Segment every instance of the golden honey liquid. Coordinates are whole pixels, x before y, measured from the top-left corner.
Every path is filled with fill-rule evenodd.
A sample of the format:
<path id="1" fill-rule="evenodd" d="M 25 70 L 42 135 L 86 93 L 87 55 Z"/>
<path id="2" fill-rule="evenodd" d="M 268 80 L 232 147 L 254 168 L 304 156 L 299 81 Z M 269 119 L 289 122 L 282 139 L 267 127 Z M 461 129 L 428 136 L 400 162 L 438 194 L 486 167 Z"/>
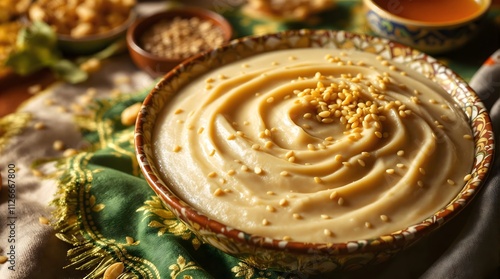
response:
<path id="1" fill-rule="evenodd" d="M 383 9 L 395 15 L 405 18 L 413 20 L 438 23 L 454 21 L 464 18 L 466 18 L 478 12 L 481 6 L 477 0 L 375 0 L 376 4 Z"/>

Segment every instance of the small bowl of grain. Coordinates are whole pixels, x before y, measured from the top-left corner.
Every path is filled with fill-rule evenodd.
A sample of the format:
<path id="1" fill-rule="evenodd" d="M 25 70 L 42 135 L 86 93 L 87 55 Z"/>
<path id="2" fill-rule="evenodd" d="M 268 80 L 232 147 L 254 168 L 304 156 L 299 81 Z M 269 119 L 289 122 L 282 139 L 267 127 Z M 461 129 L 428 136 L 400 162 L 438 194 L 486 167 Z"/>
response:
<path id="1" fill-rule="evenodd" d="M 227 43 L 232 38 L 232 28 L 229 22 L 222 16 L 209 10 L 195 7 L 183 7 L 181 8 L 174 8 L 151 15 L 141 19 L 134 23 L 127 31 L 127 42 L 129 53 L 134 63 L 139 67 L 153 76 L 160 76 L 166 73 L 186 59 L 195 55 L 209 50 Z"/>
<path id="2" fill-rule="evenodd" d="M 36 0 L 30 7 L 27 14 L 27 18 L 29 22 L 41 21 L 51 26 L 57 35 L 58 45 L 59 49 L 64 53 L 70 55 L 87 55 L 95 53 L 105 48 L 120 39 L 123 39 L 127 29 L 136 19 L 137 15 L 135 10 L 136 0 L 119 0 L 115 1 L 111 0 L 95 1 L 90 0 L 74 1 L 64 1 Z"/>

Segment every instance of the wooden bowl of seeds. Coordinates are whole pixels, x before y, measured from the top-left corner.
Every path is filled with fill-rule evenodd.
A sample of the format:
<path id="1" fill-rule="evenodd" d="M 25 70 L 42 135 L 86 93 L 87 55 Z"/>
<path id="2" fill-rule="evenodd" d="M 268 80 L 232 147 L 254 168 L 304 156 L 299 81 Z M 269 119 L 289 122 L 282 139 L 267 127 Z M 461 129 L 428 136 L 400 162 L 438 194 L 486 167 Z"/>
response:
<path id="1" fill-rule="evenodd" d="M 232 36 L 232 27 L 228 21 L 222 16 L 209 10 L 195 7 L 184 7 L 171 9 L 154 14 L 139 20 L 129 28 L 126 36 L 129 53 L 134 63 L 139 67 L 153 76 L 160 76 L 168 72 L 177 65 L 188 58 L 198 54 L 220 46 L 228 42 Z"/>

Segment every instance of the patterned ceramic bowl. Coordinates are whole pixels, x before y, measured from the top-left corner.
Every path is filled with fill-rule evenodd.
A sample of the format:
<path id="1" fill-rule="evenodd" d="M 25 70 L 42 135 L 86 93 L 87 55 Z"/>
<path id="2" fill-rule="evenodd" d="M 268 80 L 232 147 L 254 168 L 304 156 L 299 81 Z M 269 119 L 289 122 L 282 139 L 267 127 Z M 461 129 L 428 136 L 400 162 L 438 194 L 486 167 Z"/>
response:
<path id="1" fill-rule="evenodd" d="M 477 0 L 478 10 L 470 15 L 459 19 L 436 23 L 412 20 L 399 16 L 405 7 L 405 1 L 401 1 L 363 0 L 367 15 L 367 21 L 368 25 L 376 34 L 407 45 L 425 52 L 432 54 L 437 54 L 452 50 L 462 46 L 475 37 L 484 21 L 488 9 L 491 4 L 491 0 Z M 376 4 L 384 2 L 388 4 Z M 436 11 L 428 11 L 432 14 Z"/>
<path id="2" fill-rule="evenodd" d="M 309 273 L 327 272 L 332 270 L 351 269 L 382 262 L 437 229 L 460 212 L 465 207 L 480 188 L 492 161 L 494 144 L 491 124 L 485 108 L 471 88 L 452 71 L 429 56 L 423 53 L 386 39 L 349 33 L 344 31 L 308 30 L 299 30 L 254 37 L 248 37 L 236 40 L 227 45 L 182 63 L 167 74 L 155 87 L 146 98 L 137 119 L 135 133 L 135 146 L 138 162 L 147 181 L 168 208 L 194 232 L 200 239 L 227 253 L 235 256 L 258 268 Z M 153 131 L 157 121 L 157 116 L 172 96 L 183 86 L 189 83 L 193 78 L 223 65 L 260 53 L 292 48 L 323 48 L 353 50 L 377 54 L 390 60 L 405 64 L 424 75 L 445 89 L 456 101 L 468 117 L 473 129 L 475 148 L 475 157 L 471 178 L 455 198 L 432 215 L 418 223 L 389 234 L 370 239 L 364 239 L 339 243 L 308 243 L 271 239 L 264 236 L 254 235 L 238 230 L 209 218 L 177 197 L 162 179 L 153 150 Z"/>

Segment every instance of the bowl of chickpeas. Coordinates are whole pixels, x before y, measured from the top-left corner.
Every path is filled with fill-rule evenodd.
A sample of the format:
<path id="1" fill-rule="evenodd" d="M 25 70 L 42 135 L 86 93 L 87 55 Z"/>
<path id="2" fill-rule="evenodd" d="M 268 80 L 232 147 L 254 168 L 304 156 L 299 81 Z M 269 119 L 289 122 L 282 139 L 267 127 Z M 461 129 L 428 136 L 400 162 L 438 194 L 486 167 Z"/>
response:
<path id="1" fill-rule="evenodd" d="M 138 20 L 128 29 L 126 37 L 129 53 L 134 63 L 141 69 L 153 76 L 162 76 L 179 64 L 189 58 L 205 52 L 229 42 L 232 37 L 232 27 L 228 21 L 221 15 L 210 10 L 202 8 L 185 6 L 173 8 L 156 13 Z"/>
<path id="2" fill-rule="evenodd" d="M 137 16 L 135 10 L 136 0 L 64 0 L 60 1 L 44 0 L 37 0 L 30 7 L 28 11 L 28 17 L 29 21 L 42 21 L 51 26 L 57 35 L 58 39 L 58 46 L 63 53 L 74 55 L 85 55 L 97 52 L 105 48 L 125 35 L 127 29 L 135 20 Z"/>

